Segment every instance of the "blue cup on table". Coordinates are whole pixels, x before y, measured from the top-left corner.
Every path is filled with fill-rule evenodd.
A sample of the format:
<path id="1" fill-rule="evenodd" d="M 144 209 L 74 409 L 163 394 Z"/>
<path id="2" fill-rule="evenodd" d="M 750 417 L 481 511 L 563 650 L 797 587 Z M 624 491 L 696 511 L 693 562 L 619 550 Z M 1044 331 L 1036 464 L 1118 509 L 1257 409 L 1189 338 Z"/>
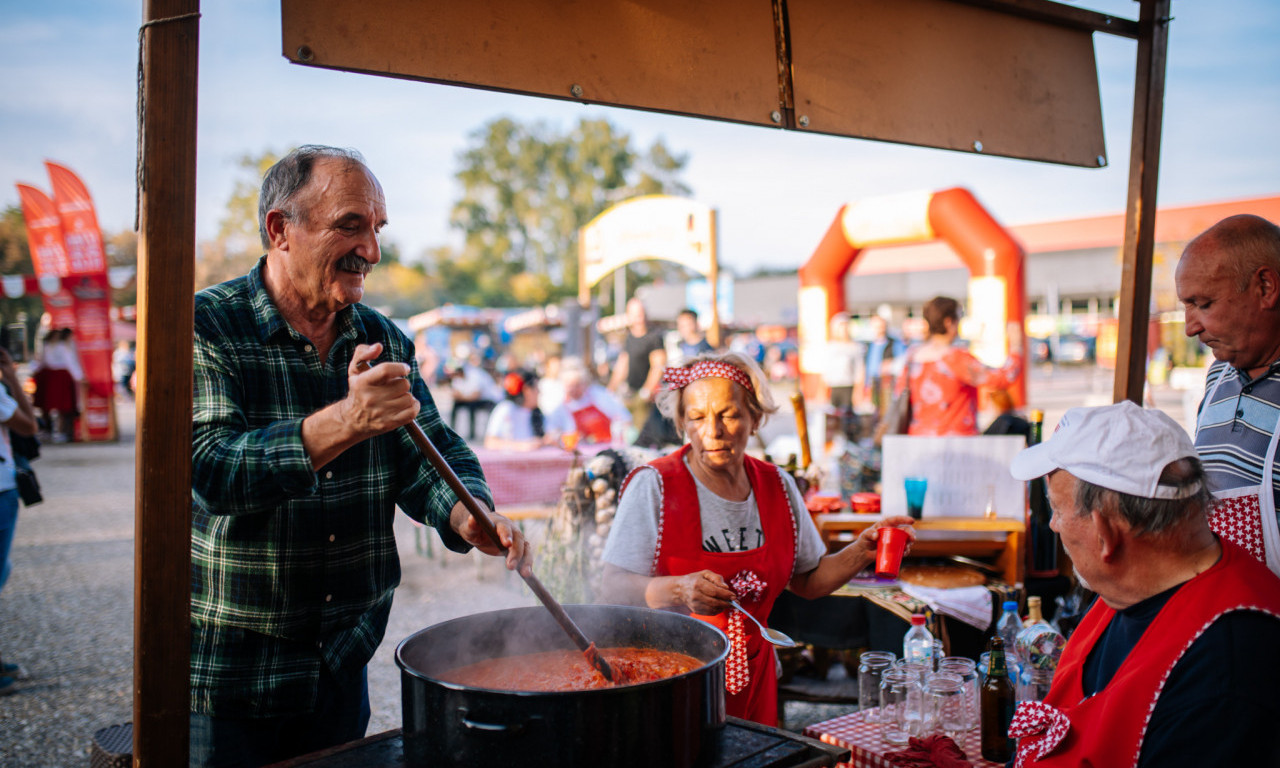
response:
<path id="1" fill-rule="evenodd" d="M 914 476 L 904 478 L 904 486 L 906 495 L 908 516 L 917 520 L 921 519 L 927 490 L 927 478 Z"/>

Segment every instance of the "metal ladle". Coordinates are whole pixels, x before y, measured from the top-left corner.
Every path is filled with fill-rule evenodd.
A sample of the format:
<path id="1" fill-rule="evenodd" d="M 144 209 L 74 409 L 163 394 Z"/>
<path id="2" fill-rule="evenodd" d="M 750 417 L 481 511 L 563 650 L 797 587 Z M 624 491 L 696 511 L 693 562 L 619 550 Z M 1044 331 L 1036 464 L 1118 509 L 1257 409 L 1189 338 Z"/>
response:
<path id="1" fill-rule="evenodd" d="M 729 600 L 730 604 L 738 611 L 746 616 L 760 628 L 763 638 L 768 642 L 775 646 L 786 648 L 793 648 L 798 646 L 799 644 L 787 635 L 777 630 L 765 626 L 761 623 L 751 614 L 743 609 L 736 600 Z"/>

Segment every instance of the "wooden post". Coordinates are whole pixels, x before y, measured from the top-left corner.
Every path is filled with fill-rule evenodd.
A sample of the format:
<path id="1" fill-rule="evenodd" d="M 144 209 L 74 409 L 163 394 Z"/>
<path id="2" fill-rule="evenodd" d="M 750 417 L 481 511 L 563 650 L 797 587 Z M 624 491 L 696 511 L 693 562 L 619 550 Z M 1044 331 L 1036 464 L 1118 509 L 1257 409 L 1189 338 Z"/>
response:
<path id="1" fill-rule="evenodd" d="M 1141 406 L 1145 383 L 1157 192 L 1170 6 L 1170 0 L 1141 0 L 1131 148 L 1131 155 L 1120 295 L 1117 357 L 1113 396 L 1116 402 L 1127 398 Z"/>
<path id="2" fill-rule="evenodd" d="M 138 362 L 136 474 L 133 762 L 135 768 L 187 765 L 189 741 L 189 641 L 193 304 L 195 241 L 195 194 L 199 0 L 147 0 L 145 4 L 140 98 L 144 109 L 139 128 L 142 132 L 138 258 Z"/>

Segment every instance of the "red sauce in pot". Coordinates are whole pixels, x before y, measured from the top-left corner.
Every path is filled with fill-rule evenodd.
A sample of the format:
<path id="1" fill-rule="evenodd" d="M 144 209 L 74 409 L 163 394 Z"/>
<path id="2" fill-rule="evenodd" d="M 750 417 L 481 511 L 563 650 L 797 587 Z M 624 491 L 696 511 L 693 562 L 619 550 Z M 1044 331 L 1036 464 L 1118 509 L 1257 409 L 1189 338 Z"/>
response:
<path id="1" fill-rule="evenodd" d="M 612 648 L 599 651 L 614 672 L 616 683 L 610 683 L 576 650 L 553 651 L 491 659 L 454 669 L 440 676 L 442 680 L 477 688 L 522 691 L 573 691 L 649 682 L 685 673 L 703 666 L 702 661 L 678 652 L 641 648 Z"/>

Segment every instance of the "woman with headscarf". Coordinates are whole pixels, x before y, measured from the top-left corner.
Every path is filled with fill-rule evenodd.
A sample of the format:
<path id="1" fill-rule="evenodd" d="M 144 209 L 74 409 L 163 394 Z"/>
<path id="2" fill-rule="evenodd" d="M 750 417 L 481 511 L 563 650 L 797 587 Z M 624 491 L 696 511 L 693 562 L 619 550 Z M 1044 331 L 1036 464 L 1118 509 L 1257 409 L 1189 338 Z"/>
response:
<path id="1" fill-rule="evenodd" d="M 810 599 L 829 594 L 873 562 L 879 526 L 910 526 L 910 517 L 886 517 L 839 551 L 829 555 L 792 478 L 777 466 L 746 456 L 748 440 L 777 408 L 759 365 L 739 352 L 699 356 L 682 367 L 666 369 L 658 406 L 688 441 L 679 450 L 633 471 L 626 481 L 604 553 L 604 595 L 614 602 L 687 612 L 724 630 L 732 643 L 726 669 L 726 705 L 728 714 L 773 726 L 777 716 L 775 655 L 754 624 L 744 619 L 729 602 L 735 600 L 763 624 L 783 588 Z"/>

